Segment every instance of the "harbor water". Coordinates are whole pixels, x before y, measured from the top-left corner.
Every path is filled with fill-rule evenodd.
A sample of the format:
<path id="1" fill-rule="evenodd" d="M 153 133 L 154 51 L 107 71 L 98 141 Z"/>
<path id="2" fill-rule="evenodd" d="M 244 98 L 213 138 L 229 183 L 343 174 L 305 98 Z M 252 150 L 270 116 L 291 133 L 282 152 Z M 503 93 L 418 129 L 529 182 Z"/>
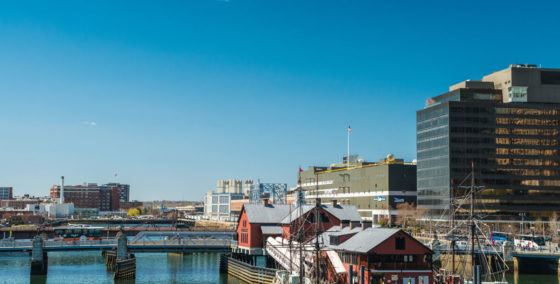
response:
<path id="1" fill-rule="evenodd" d="M 99 251 L 92 251 L 88 252 L 49 252 L 48 276 L 30 277 L 30 257 L 22 254 L 16 255 L 0 255 L 0 283 L 112 283 L 132 283 L 128 281 L 113 281 L 111 272 L 106 272 L 104 259 Z M 213 253 L 176 254 L 160 253 L 138 253 L 137 258 L 137 271 L 135 283 L 187 283 L 196 284 L 200 283 L 239 284 L 243 282 L 225 274 L 219 274 L 219 254 Z M 512 284 L 560 284 L 559 276 L 553 275 L 507 275 L 507 281 Z"/>
<path id="2" fill-rule="evenodd" d="M 89 252 L 49 252 L 48 257 L 48 275 L 30 277 L 30 257 L 23 255 L 0 255 L 0 283 L 122 283 L 119 281 L 113 281 L 111 272 L 106 271 L 104 259 L 99 251 Z M 219 254 L 213 253 L 176 254 L 160 253 L 136 253 L 137 263 L 136 283 L 227 283 L 238 284 L 244 283 L 226 274 L 219 274 Z M 121 281 L 126 284 L 132 281 Z"/>

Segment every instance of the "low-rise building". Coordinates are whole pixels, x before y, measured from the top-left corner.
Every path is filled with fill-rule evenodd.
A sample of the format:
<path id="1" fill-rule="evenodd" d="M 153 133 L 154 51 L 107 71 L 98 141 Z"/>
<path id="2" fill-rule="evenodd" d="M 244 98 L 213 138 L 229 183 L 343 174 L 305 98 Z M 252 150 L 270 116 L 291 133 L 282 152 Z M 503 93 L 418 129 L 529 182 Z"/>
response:
<path id="1" fill-rule="evenodd" d="M 358 227 L 346 226 L 336 226 L 321 234 L 322 242 L 325 246 L 337 252 L 347 272 L 353 271 L 354 279 L 350 280 L 350 272 L 344 275 L 346 283 L 354 283 L 355 279 L 362 283 L 418 283 L 427 284 L 433 282 L 432 263 L 432 251 L 417 240 L 400 229 Z M 341 276 L 330 273 L 328 278 L 332 281 Z"/>
<path id="2" fill-rule="evenodd" d="M 312 221 L 315 217 L 315 206 L 307 205 L 303 205 L 301 209 L 293 205 L 281 204 L 269 204 L 265 202 L 264 204 L 245 204 L 241 212 L 238 222 L 237 232 L 238 236 L 238 244 L 237 251 L 247 254 L 254 255 L 258 255 L 263 254 L 263 250 L 267 237 L 273 237 L 294 238 L 294 228 L 299 228 L 303 231 L 305 241 L 309 240 L 315 236 L 315 226 Z M 328 204 L 320 206 L 320 230 L 327 230 L 333 226 L 341 225 L 341 223 L 359 223 L 361 219 L 355 207 L 351 205 Z"/>
<path id="3" fill-rule="evenodd" d="M 213 219 L 222 220 L 234 220 L 238 215 L 234 210 L 232 213 L 232 202 L 243 199 L 243 194 L 223 193 L 212 193 L 208 196 L 207 200 L 209 200 L 209 204 L 206 204 L 206 208 L 207 210 L 206 215 Z"/>

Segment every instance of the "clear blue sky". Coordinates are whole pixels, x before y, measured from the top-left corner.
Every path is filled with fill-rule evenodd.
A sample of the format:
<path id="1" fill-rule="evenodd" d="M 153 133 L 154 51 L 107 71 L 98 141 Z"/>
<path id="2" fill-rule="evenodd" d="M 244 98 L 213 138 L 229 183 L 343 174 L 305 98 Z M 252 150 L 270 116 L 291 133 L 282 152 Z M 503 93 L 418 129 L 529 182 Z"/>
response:
<path id="1" fill-rule="evenodd" d="M 57 184 L 62 174 L 70 184 L 117 181 L 131 184 L 131 198 L 141 200 L 164 199 L 201 200 L 204 192 L 215 188 L 216 180 L 224 178 L 259 179 L 264 182 L 284 182 L 295 186 L 298 166 L 323 165 L 340 160 L 346 151 L 346 127 L 352 125 L 351 151 L 369 160 L 377 160 L 390 153 L 407 160 L 415 159 L 415 111 L 422 108 L 427 98 L 445 92 L 449 85 L 468 79 L 476 79 L 514 63 L 540 64 L 544 67 L 560 67 L 560 22 L 558 2 L 520 1 L 442 2 L 426 1 L 209 1 L 58 1 L 54 3 L 15 1 L 2 1 L 0 10 L 0 186 L 13 186 L 16 194 L 48 195 L 50 185 Z"/>

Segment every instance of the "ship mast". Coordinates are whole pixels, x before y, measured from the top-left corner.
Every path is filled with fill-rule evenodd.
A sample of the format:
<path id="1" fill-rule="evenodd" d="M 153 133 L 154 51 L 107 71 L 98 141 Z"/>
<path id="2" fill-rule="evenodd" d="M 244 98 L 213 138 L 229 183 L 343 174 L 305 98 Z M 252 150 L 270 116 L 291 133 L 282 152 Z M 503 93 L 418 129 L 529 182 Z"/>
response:
<path id="1" fill-rule="evenodd" d="M 450 199 L 449 209 L 450 211 L 450 228 L 452 239 L 451 238 L 452 258 L 452 275 L 456 274 L 455 273 L 455 210 L 453 205 L 454 203 L 454 183 L 452 178 L 451 182 Z"/>
<path id="2" fill-rule="evenodd" d="M 474 267 L 475 263 L 475 255 L 474 248 L 475 240 L 474 242 L 475 234 L 474 212 L 475 191 L 475 187 L 474 182 L 475 184 L 474 169 L 474 161 L 472 162 L 471 175 L 471 185 L 470 200 L 471 198 L 470 207 L 470 214 L 469 214 L 471 230 L 471 266 Z"/>
<path id="3" fill-rule="evenodd" d="M 315 267 L 315 284 L 319 284 L 320 280 L 319 278 L 320 274 L 320 267 L 319 263 L 320 251 L 319 241 L 320 229 L 319 207 L 321 206 L 321 201 L 318 194 L 319 194 L 319 182 L 318 173 L 316 173 L 316 187 L 315 214 Z"/>

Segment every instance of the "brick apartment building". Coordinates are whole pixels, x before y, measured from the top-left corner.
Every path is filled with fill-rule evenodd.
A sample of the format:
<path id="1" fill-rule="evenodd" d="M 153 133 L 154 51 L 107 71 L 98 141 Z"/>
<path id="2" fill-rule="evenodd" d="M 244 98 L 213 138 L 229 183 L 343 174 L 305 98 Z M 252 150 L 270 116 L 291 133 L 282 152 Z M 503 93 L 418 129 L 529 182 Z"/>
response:
<path id="1" fill-rule="evenodd" d="M 120 190 L 118 186 L 114 186 L 98 185 L 94 183 L 89 183 L 84 185 L 64 186 L 64 199 L 65 203 L 73 203 L 75 208 L 80 209 L 96 209 L 99 211 L 118 211 L 120 208 Z M 50 190 L 50 198 L 60 198 L 60 185 L 53 185 Z"/>

